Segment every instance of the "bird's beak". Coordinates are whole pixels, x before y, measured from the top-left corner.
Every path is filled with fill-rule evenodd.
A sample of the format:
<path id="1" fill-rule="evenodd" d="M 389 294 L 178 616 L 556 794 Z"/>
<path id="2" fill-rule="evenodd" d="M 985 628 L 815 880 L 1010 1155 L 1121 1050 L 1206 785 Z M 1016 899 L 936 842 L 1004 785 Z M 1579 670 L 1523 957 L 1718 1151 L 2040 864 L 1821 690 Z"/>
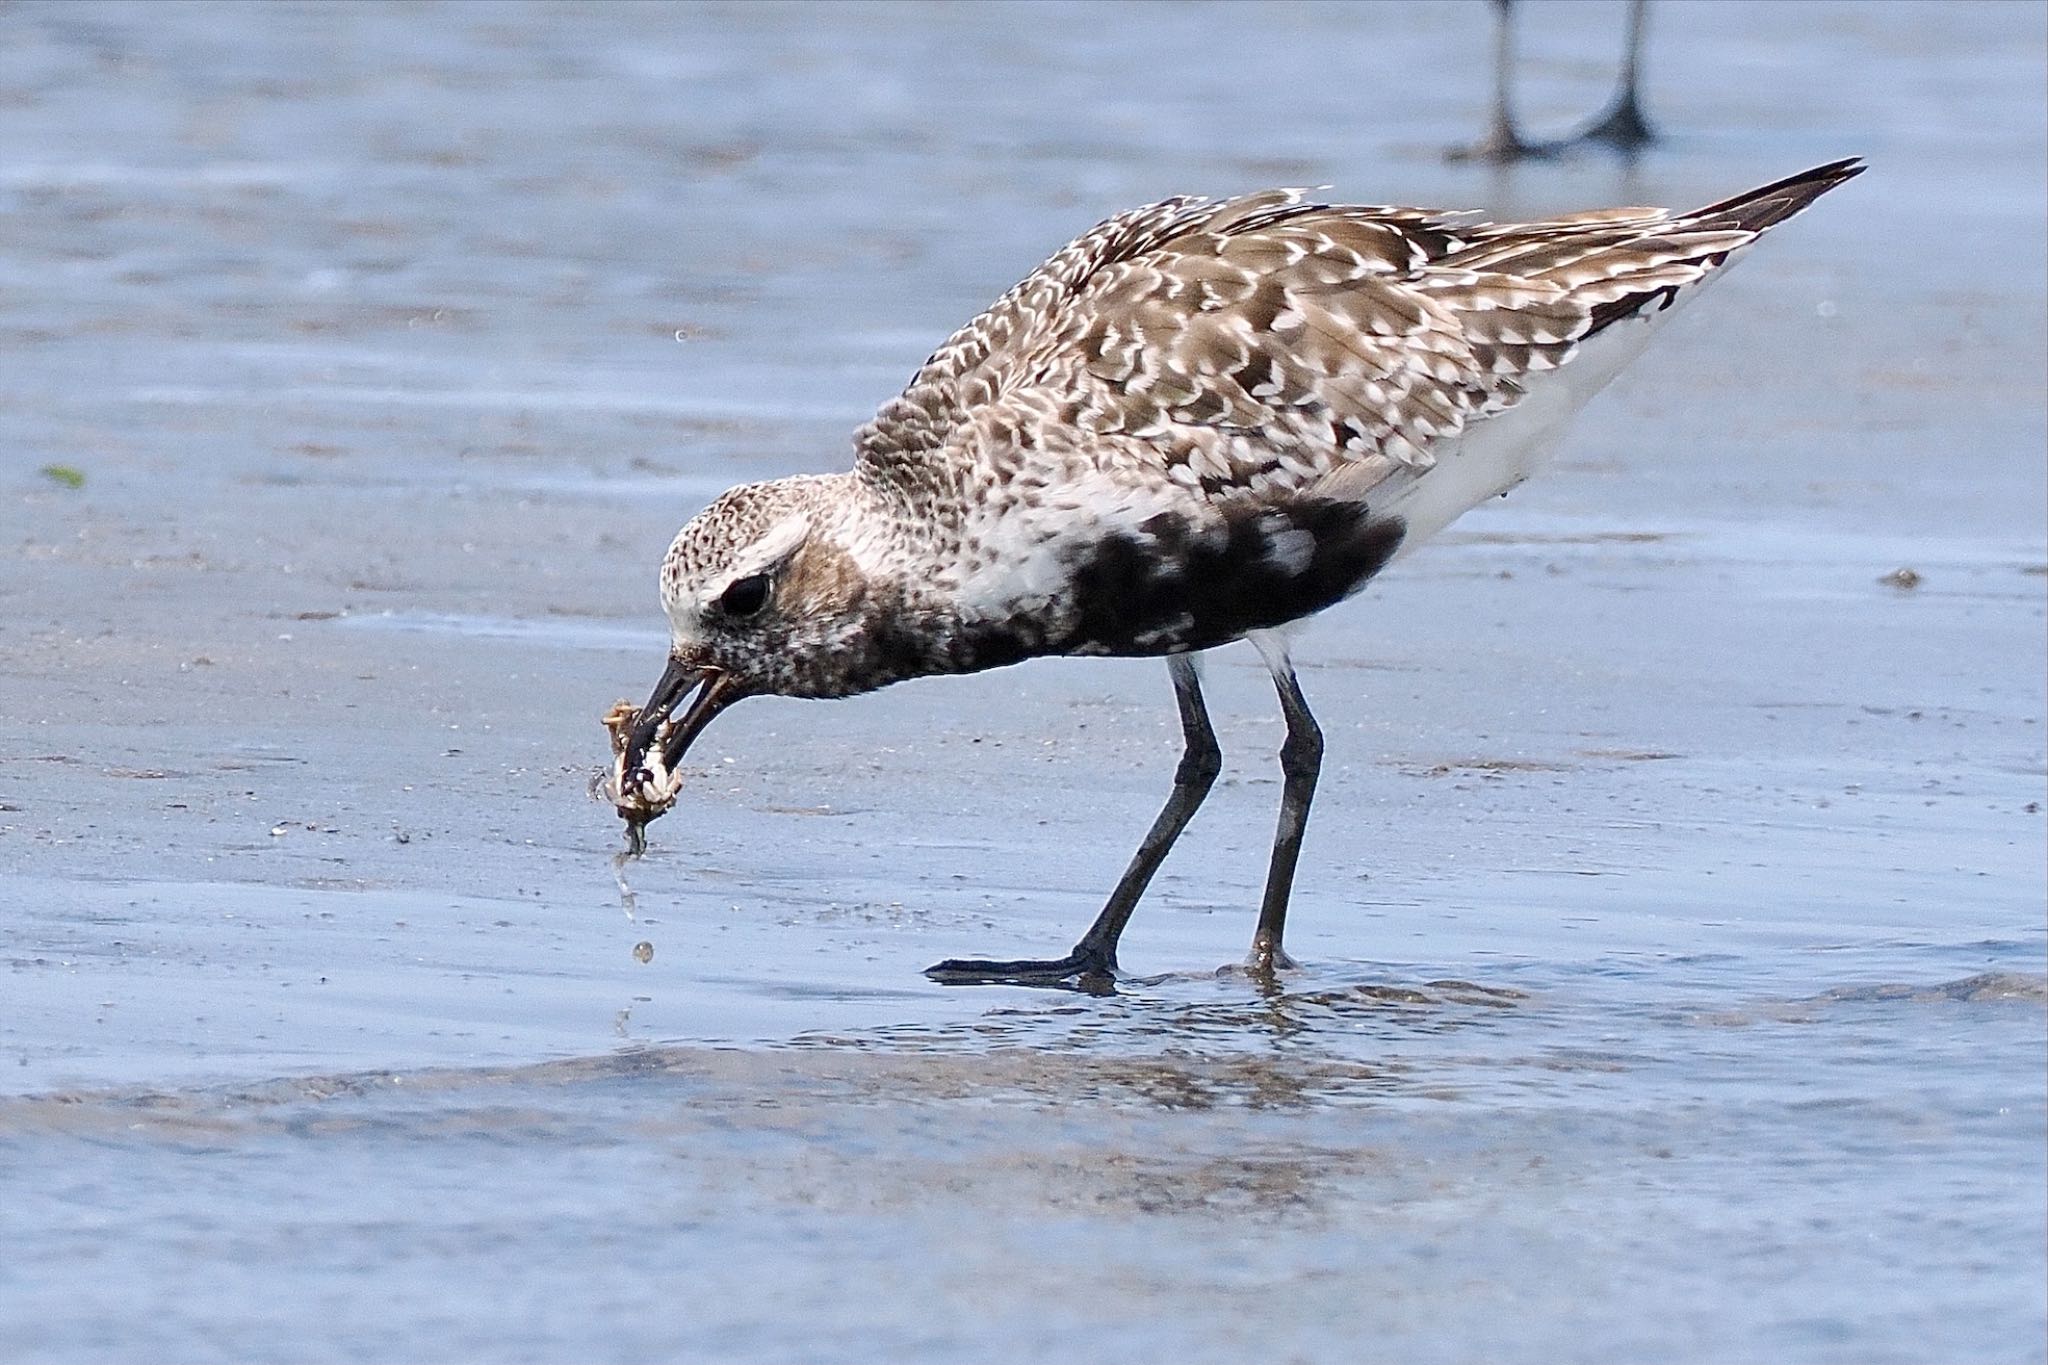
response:
<path id="1" fill-rule="evenodd" d="M 663 767 L 672 773 L 695 738 L 724 709 L 743 694 L 724 671 L 700 665 L 673 654 L 629 734 L 620 770 L 637 780 L 648 751 L 664 721 L 668 719 L 692 683 L 700 686 L 685 711 L 669 730 L 660 748 Z"/>

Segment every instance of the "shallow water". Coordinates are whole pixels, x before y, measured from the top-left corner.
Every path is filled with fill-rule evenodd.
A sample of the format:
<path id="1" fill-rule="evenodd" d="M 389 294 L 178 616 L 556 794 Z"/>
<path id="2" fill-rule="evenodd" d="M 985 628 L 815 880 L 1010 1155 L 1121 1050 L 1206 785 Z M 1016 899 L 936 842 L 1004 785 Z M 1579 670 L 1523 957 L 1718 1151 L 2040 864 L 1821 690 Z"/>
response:
<path id="1" fill-rule="evenodd" d="M 0 12 L 0 439 L 10 511 L 0 532 L 0 1355 L 10 1358 L 937 1360 L 1053 1358 L 1920 1361 L 2043 1359 L 2048 1100 L 2044 907 L 2043 15 L 2022 5 L 1717 6 L 1654 8 L 1651 109 L 1675 137 L 1633 169 L 1594 157 L 1505 174 L 1442 165 L 1433 149 L 1477 127 L 1485 8 L 21 8 Z M 612 698 L 645 695 L 662 648 L 651 570 L 678 521 L 731 481 L 843 463 L 846 435 L 958 321 L 1103 212 L 1171 192 L 1330 182 L 1341 195 L 1536 212 L 1599 202 L 1695 202 L 1847 152 L 1875 168 L 1755 252 L 1587 414 L 1557 471 L 1471 518 L 1304 635 L 1297 651 L 1330 742 L 1289 938 L 1304 967 L 1267 995 L 1240 972 L 1278 793 L 1271 691 L 1249 651 L 1214 658 L 1209 688 L 1230 767 L 1133 924 L 1115 997 L 932 986 L 918 969 L 946 955 L 1059 951 L 1086 922 L 1165 792 L 1176 728 L 1156 663 L 1057 661 L 832 704 L 750 702 L 709 732 L 647 858 L 621 864 L 617 822 L 587 795 Z M 1603 99 L 1620 6 L 1526 6 L 1530 119 L 1560 128 Z"/>

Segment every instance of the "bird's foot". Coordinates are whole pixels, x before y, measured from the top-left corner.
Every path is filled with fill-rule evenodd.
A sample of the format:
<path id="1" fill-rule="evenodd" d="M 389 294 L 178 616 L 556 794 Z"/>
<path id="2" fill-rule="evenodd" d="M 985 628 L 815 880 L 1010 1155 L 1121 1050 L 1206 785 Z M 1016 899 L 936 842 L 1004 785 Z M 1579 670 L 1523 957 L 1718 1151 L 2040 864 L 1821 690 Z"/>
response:
<path id="1" fill-rule="evenodd" d="M 1270 995 L 1281 991 L 1280 972 L 1299 969 L 1298 962 L 1276 945 L 1256 943 L 1242 965 L 1243 972 L 1262 992 Z"/>
<path id="2" fill-rule="evenodd" d="M 1515 133 L 1496 132 L 1477 142 L 1448 148 L 1444 154 L 1446 160 L 1453 163 L 1474 162 L 1503 165 L 1529 160 L 1540 160 L 1555 158 L 1563 148 L 1557 142 L 1528 142 Z"/>
<path id="3" fill-rule="evenodd" d="M 1097 995 L 1114 995 L 1117 969 L 1113 953 L 1079 947 L 1064 957 L 1056 960 L 1011 960 L 949 959 L 925 969 L 925 976 L 943 984 L 1005 984 L 1077 991 Z"/>
<path id="4" fill-rule="evenodd" d="M 1624 152 L 1634 152 L 1657 141 L 1658 136 L 1643 114 L 1639 105 L 1631 95 L 1619 99 L 1603 114 L 1569 140 L 1567 145 L 1599 141 Z"/>

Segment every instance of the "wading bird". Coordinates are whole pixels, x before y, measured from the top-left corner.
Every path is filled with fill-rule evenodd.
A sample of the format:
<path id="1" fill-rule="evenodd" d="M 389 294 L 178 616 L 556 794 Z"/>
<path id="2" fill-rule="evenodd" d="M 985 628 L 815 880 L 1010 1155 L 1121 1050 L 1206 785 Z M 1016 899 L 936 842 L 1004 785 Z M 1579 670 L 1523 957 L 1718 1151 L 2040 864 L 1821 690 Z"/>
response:
<path id="1" fill-rule="evenodd" d="M 1688 213 L 1624 207 L 1523 224 L 1485 224 L 1418 209 L 1320 204 L 1283 190 L 1226 199 L 1175 198 L 1115 216 L 1071 243 L 945 343 L 857 436 L 852 470 L 738 486 L 683 526 L 660 567 L 660 593 L 673 633 L 667 666 L 644 708 L 614 708 L 614 800 L 632 835 L 675 802 L 684 752 L 718 714 L 747 696 L 846 697 L 912 677 L 983 670 L 1046 655 L 1164 656 L 1186 743 L 1169 798 L 1092 927 L 1058 960 L 946 961 L 928 970 L 942 981 L 1101 982 L 1116 972 L 1118 939 L 1146 886 L 1213 783 L 1221 759 L 1197 678 L 1198 652 L 1249 638 L 1270 669 L 1286 724 L 1280 815 L 1251 960 L 1266 977 L 1287 963 L 1282 944 L 1289 894 L 1324 745 L 1278 631 L 1339 602 L 1470 508 L 1519 484 L 1540 466 L 1577 410 L 1643 347 L 1659 321 L 1760 236 L 1863 168 L 1844 159 Z"/>

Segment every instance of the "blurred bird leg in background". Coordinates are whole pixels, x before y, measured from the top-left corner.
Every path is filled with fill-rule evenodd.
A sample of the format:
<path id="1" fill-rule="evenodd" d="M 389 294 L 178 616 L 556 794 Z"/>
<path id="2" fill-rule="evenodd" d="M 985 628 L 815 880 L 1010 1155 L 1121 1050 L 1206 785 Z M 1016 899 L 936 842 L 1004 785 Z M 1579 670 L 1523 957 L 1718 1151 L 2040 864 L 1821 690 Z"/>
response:
<path id="1" fill-rule="evenodd" d="M 1511 90 L 1514 61 L 1513 0 L 1493 0 L 1496 13 L 1495 38 L 1495 84 L 1489 131 L 1479 142 L 1450 149 L 1445 155 L 1452 161 L 1476 160 L 1500 163 L 1553 155 L 1558 148 L 1553 144 L 1533 144 L 1524 140 L 1515 124 L 1511 104 Z"/>
<path id="2" fill-rule="evenodd" d="M 1640 96 L 1641 59 L 1649 0 L 1631 0 L 1626 43 L 1618 91 L 1605 112 L 1572 138 L 1571 142 L 1600 141 L 1631 152 L 1658 140 L 1643 111 Z"/>
<path id="3" fill-rule="evenodd" d="M 1495 85 L 1489 131 L 1478 143 L 1451 148 L 1446 154 L 1448 160 L 1502 163 L 1555 156 L 1586 143 L 1600 142 L 1632 154 L 1657 139 L 1643 111 L 1640 92 L 1642 48 L 1646 30 L 1648 0 L 1631 0 L 1619 86 L 1607 109 L 1579 132 L 1566 139 L 1532 142 L 1524 138 L 1516 125 L 1512 109 L 1511 90 L 1514 65 L 1514 0 L 1492 0 L 1496 15 L 1495 40 Z"/>

